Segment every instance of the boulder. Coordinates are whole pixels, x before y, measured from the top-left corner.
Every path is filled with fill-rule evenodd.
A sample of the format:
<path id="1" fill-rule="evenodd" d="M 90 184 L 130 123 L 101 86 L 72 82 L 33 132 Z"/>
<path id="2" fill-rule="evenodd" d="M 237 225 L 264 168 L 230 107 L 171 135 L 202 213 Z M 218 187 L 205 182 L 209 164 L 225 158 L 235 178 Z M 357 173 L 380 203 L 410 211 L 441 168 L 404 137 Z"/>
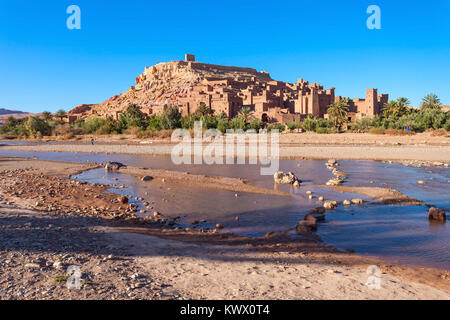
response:
<path id="1" fill-rule="evenodd" d="M 309 221 L 317 223 L 319 221 L 324 221 L 325 219 L 325 215 L 321 214 L 307 214 L 304 219 L 305 221 Z"/>
<path id="2" fill-rule="evenodd" d="M 317 230 L 317 223 L 312 221 L 299 221 L 296 226 L 296 231 L 299 233 L 306 233 Z"/>
<path id="3" fill-rule="evenodd" d="M 337 178 L 333 178 L 329 180 L 326 184 L 326 185 L 331 186 L 335 186 L 340 184 L 344 182 L 344 178 L 343 180 L 342 177 L 335 177 Z"/>
<path id="4" fill-rule="evenodd" d="M 281 232 L 267 232 L 265 235 L 265 239 L 268 239 L 277 238 L 283 235 L 283 233 Z"/>
<path id="5" fill-rule="evenodd" d="M 348 200 L 344 200 L 343 203 L 344 206 L 350 206 L 351 204 L 352 203 Z"/>
<path id="6" fill-rule="evenodd" d="M 436 221 L 444 223 L 446 222 L 446 216 L 445 212 L 437 208 L 433 207 L 432 206 L 429 210 L 428 216 L 429 220 Z"/>
<path id="7" fill-rule="evenodd" d="M 156 218 L 160 218 L 161 216 L 161 214 L 155 211 L 153 214 L 154 217 Z"/>
<path id="8" fill-rule="evenodd" d="M 326 210 L 322 207 L 319 207 L 315 208 L 311 210 L 311 214 L 323 214 L 325 211 Z"/>
<path id="9" fill-rule="evenodd" d="M 338 177 L 343 177 L 347 176 L 347 174 L 343 172 L 336 169 L 334 169 L 333 172 L 334 175 Z"/>
<path id="10" fill-rule="evenodd" d="M 328 165 L 333 166 L 338 162 L 334 159 L 329 159 L 327 163 Z"/>
<path id="11" fill-rule="evenodd" d="M 364 203 L 364 200 L 360 199 L 352 199 L 351 202 L 356 205 L 360 205 Z"/>
<path id="12" fill-rule="evenodd" d="M 120 196 L 118 199 L 118 201 L 122 204 L 127 204 L 129 201 L 128 197 L 124 196 Z"/>
<path id="13" fill-rule="evenodd" d="M 301 182 L 301 180 L 296 177 L 292 172 L 284 173 L 281 171 L 278 172 L 274 174 L 274 179 L 275 183 L 280 184 L 296 184 L 297 187 Z"/>
<path id="14" fill-rule="evenodd" d="M 153 180 L 153 177 L 149 176 L 145 176 L 140 179 L 143 181 L 149 181 Z"/>
<path id="15" fill-rule="evenodd" d="M 125 166 L 121 163 L 117 162 L 110 162 L 108 161 L 105 166 L 105 170 L 108 171 L 116 171 Z"/>
<path id="16" fill-rule="evenodd" d="M 337 207 L 337 203 L 338 202 L 334 201 L 327 200 L 326 202 L 325 200 L 323 207 L 328 210 L 331 210 Z"/>

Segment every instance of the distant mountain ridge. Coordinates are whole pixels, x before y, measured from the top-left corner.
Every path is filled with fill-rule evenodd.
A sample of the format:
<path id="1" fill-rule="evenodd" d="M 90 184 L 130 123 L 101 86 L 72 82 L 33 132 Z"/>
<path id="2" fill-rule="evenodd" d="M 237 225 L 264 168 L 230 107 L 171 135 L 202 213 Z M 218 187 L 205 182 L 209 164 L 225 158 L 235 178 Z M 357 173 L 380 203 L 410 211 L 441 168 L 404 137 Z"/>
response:
<path id="1" fill-rule="evenodd" d="M 15 110 L 11 110 L 3 108 L 0 108 L 0 115 L 18 114 L 27 114 L 29 113 L 25 112 Z"/>

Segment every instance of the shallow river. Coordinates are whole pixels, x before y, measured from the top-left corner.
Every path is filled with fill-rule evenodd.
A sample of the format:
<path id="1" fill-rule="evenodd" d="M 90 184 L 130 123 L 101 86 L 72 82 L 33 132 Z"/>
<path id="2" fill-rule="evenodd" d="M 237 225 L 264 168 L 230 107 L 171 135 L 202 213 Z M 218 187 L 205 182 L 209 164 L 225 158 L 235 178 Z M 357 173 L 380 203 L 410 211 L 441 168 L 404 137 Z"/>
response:
<path id="1" fill-rule="evenodd" d="M 237 194 L 226 191 L 211 190 L 167 184 L 162 187 L 158 184 L 144 183 L 135 177 L 114 173 L 105 173 L 104 169 L 95 169 L 81 174 L 75 178 L 105 184 L 127 185 L 126 189 L 110 189 L 115 192 L 140 197 L 151 203 L 155 210 L 171 216 L 182 216 L 185 223 L 202 220 L 211 225 L 219 223 L 225 226 L 227 231 L 249 236 L 263 236 L 270 231 L 294 230 L 297 221 L 302 219 L 309 210 L 320 205 L 317 196 L 323 196 L 327 199 L 340 201 L 357 197 L 370 200 L 360 195 L 339 193 L 325 188 L 317 187 L 332 177 L 332 173 L 325 167 L 325 161 L 313 160 L 280 160 L 280 170 L 294 172 L 303 182 L 299 190 L 283 184 L 279 189 L 292 193 L 292 197 L 249 194 Z M 360 254 L 380 257 L 389 261 L 412 265 L 437 267 L 450 269 L 450 224 L 430 224 L 427 218 L 427 206 L 400 206 L 376 204 L 366 204 L 361 206 L 342 207 L 327 213 L 327 221 L 319 225 L 318 234 L 327 243 L 341 249 L 352 249 Z M 450 209 L 450 169 L 441 167 L 417 168 L 372 161 L 339 161 L 339 170 L 349 174 L 345 186 L 387 187 L 396 189 L 407 195 L 424 201 L 440 208 Z M 0 156 L 34 157 L 45 160 L 103 163 L 107 161 L 118 161 L 130 166 L 176 170 L 199 174 L 245 178 L 267 188 L 274 188 L 273 177 L 260 175 L 259 167 L 254 165 L 198 165 L 178 166 L 173 164 L 169 156 L 85 154 L 5 151 L 1 151 Z M 310 200 L 306 194 L 307 190 L 313 191 L 316 199 Z M 416 184 L 418 180 L 426 181 L 425 185 Z M 239 216 L 239 221 L 235 221 L 235 216 Z"/>

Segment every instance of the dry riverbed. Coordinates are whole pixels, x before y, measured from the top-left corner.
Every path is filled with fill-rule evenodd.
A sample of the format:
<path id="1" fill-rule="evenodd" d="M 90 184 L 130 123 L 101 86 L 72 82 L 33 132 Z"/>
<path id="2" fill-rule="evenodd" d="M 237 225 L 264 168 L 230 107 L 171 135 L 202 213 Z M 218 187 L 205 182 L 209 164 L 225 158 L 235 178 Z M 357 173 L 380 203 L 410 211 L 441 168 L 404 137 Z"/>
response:
<path id="1" fill-rule="evenodd" d="M 257 299 L 450 299 L 450 275 L 448 271 L 428 268 L 413 268 L 391 264 L 353 254 L 340 252 L 307 236 L 294 242 L 283 234 L 276 234 L 264 239 L 250 239 L 213 230 L 206 232 L 178 229 L 149 220 L 137 219 L 131 207 L 120 202 L 117 195 L 108 193 L 106 186 L 85 184 L 67 179 L 68 175 L 96 167 L 91 165 L 20 159 L 2 158 L 0 164 L 0 299 L 7 299 Z M 68 290 L 65 285 L 66 267 L 77 264 L 83 271 L 81 290 Z M 366 270 L 369 265 L 379 265 L 382 271 L 382 290 L 369 290 L 365 284 L 368 276 Z"/>

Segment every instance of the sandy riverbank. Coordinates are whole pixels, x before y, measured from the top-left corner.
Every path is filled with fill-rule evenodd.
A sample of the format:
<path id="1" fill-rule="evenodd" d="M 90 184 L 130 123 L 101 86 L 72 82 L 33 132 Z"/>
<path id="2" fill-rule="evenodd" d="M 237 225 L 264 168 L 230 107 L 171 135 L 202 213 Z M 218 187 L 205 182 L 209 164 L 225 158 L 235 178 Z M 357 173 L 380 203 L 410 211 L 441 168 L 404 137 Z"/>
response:
<path id="1" fill-rule="evenodd" d="M 88 169 L 90 165 L 82 165 L 33 160 L 4 159 L 0 161 L 1 180 L 0 185 L 0 259 L 3 272 L 0 276 L 0 292 L 2 298 L 34 299 L 113 299 L 139 298 L 170 299 L 368 299 L 450 299 L 450 272 L 428 268 L 414 268 L 386 263 L 379 260 L 341 252 L 308 238 L 293 242 L 281 234 L 267 239 L 252 239 L 219 233 L 204 233 L 176 230 L 152 223 L 146 224 L 136 223 L 134 219 L 120 219 L 107 213 L 126 209 L 116 199 L 115 195 L 105 194 L 103 186 L 77 184 L 58 177 Z M 54 282 L 55 276 L 65 273 L 63 268 L 53 266 L 57 260 L 65 267 L 71 264 L 80 265 L 85 273 L 86 281 L 81 290 L 68 292 L 63 283 Z M 365 285 L 368 276 L 365 271 L 369 265 L 379 265 L 382 271 L 382 290 L 370 290 Z M 35 196 L 45 197 L 37 207 Z M 49 203 L 54 207 L 50 211 L 46 209 Z"/>

